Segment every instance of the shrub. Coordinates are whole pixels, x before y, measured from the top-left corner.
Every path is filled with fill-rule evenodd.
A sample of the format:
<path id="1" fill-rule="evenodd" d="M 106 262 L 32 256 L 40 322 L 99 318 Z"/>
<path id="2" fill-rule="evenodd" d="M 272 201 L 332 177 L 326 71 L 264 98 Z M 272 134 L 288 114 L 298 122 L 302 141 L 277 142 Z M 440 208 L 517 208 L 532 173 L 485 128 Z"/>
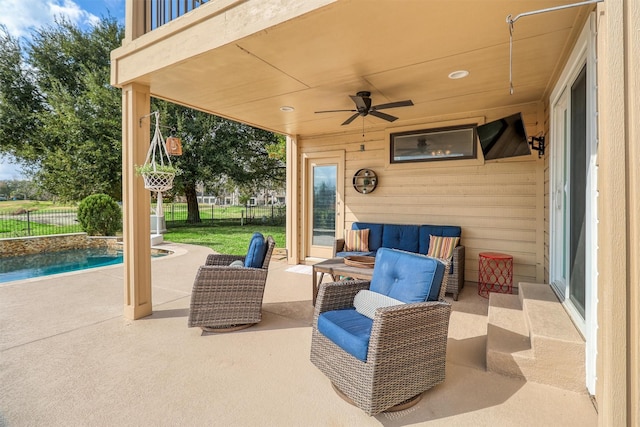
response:
<path id="1" fill-rule="evenodd" d="M 95 235 L 112 236 L 122 228 L 122 213 L 119 205 L 109 196 L 105 194 L 94 194 L 83 199 L 78 206 L 77 216 L 82 229 L 90 235 Z"/>

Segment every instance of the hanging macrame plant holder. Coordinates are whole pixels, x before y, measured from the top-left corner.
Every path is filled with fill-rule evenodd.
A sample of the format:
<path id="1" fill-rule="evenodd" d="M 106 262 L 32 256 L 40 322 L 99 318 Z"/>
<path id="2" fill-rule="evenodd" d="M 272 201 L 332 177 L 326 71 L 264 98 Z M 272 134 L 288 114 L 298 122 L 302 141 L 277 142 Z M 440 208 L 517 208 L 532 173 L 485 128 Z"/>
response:
<path id="1" fill-rule="evenodd" d="M 144 165 L 140 169 L 140 174 L 143 178 L 145 188 L 149 190 L 157 192 L 157 202 L 155 211 L 156 219 L 156 233 L 160 235 L 162 227 L 164 214 L 162 206 L 163 199 L 162 192 L 167 191 L 173 187 L 173 181 L 176 174 L 176 170 L 172 165 L 170 157 L 165 145 L 165 142 L 160 130 L 159 117 L 159 112 L 151 113 L 155 118 L 155 130 Z"/>
<path id="2" fill-rule="evenodd" d="M 141 175 L 143 176 L 145 188 L 151 191 L 162 192 L 169 190 L 173 187 L 173 181 L 176 174 L 174 169 L 167 171 L 167 168 L 173 169 L 170 157 L 165 145 L 165 141 L 160 131 L 159 118 L 159 112 L 152 113 L 156 118 L 155 130 L 144 165 L 143 164 Z"/>

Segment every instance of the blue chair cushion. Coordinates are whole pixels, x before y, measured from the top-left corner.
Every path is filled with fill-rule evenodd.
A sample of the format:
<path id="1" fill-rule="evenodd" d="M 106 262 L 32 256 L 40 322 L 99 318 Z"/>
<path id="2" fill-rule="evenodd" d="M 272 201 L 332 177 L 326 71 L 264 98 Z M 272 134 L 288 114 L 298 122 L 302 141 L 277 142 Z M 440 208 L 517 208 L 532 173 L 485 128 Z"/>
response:
<path id="1" fill-rule="evenodd" d="M 256 268 L 261 268 L 266 254 L 267 246 L 264 236 L 261 233 L 257 232 L 253 234 L 253 235 L 250 241 L 248 252 L 245 258 L 245 267 Z"/>
<path id="2" fill-rule="evenodd" d="M 318 331 L 345 351 L 360 360 L 366 361 L 373 320 L 359 313 L 353 308 L 337 310 L 322 313 L 318 318 Z"/>
<path id="3" fill-rule="evenodd" d="M 369 246 L 368 244 L 369 251 L 375 252 L 378 249 L 383 246 L 382 242 L 383 236 L 383 224 L 367 223 L 359 222 L 355 222 L 351 225 L 353 230 L 369 229 Z"/>
<path id="4" fill-rule="evenodd" d="M 418 253 L 419 233 L 419 226 L 415 225 L 401 225 L 385 224 L 384 227 L 382 239 L 382 246 L 385 248 L 399 249 L 405 251 Z"/>
<path id="5" fill-rule="evenodd" d="M 371 282 L 370 290 L 407 303 L 430 301 L 437 301 L 444 273 L 444 264 L 434 259 L 422 255 L 385 248 L 381 248 L 377 253 Z"/>

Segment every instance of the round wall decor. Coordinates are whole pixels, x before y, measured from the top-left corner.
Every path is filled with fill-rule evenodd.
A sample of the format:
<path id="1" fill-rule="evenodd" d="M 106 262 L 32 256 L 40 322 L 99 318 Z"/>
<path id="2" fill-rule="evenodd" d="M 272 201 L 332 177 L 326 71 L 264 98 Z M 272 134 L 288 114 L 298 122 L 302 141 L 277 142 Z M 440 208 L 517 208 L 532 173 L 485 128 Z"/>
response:
<path id="1" fill-rule="evenodd" d="M 353 179 L 353 183 L 354 189 L 358 192 L 362 194 L 368 194 L 374 191 L 377 186 L 378 181 L 376 173 L 372 170 L 364 168 L 359 170 L 354 174 Z"/>

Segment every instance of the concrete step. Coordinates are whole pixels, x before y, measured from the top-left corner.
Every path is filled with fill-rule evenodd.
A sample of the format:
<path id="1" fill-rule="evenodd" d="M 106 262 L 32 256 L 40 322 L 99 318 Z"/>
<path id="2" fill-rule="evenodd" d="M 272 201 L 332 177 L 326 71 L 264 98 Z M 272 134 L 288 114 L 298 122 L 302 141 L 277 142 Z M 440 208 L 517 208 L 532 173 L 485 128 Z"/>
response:
<path id="1" fill-rule="evenodd" d="M 585 343 L 550 287 L 542 284 L 519 283 L 519 295 L 513 295 L 490 293 L 489 305 L 486 356 L 487 362 L 487 370 L 509 376 L 550 385 L 577 392 L 586 392 L 585 383 Z"/>

